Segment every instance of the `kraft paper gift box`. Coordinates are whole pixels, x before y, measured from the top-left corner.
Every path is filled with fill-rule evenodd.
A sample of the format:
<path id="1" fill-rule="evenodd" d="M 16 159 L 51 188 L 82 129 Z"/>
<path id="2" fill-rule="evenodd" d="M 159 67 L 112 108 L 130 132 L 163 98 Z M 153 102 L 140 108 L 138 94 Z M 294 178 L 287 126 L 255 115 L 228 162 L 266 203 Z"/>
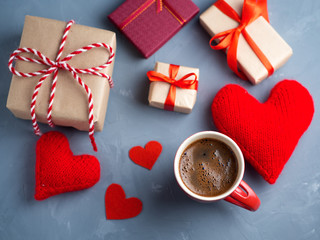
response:
<path id="1" fill-rule="evenodd" d="M 284 64 L 285 64 L 292 54 L 292 49 L 281 37 L 262 15 L 248 25 L 245 29 L 248 34 L 269 61 L 275 70 L 279 69 Z M 264 79 L 268 77 L 268 72 L 266 68 L 249 45 L 243 36 L 243 34 L 240 34 L 237 52 L 237 60 L 239 68 L 253 84 L 258 84 Z M 236 28 L 239 24 L 239 23 L 223 13 L 214 5 L 213 5 L 200 15 L 200 23 L 209 34 L 212 37 L 217 34 L 230 29 Z M 243 9 L 244 0 L 226 0 L 224 1 L 237 12 L 240 17 Z"/>
<path id="2" fill-rule="evenodd" d="M 177 86 L 176 89 L 173 109 L 170 110 L 185 113 L 190 113 L 195 105 L 197 94 L 197 90 L 199 75 L 199 68 L 194 68 L 182 66 L 178 66 L 178 72 L 174 80 L 178 80 L 187 75 L 194 74 L 185 79 L 190 82 L 194 82 L 189 89 L 184 89 Z M 152 81 L 150 84 L 149 93 L 148 97 L 149 105 L 158 108 L 169 110 L 169 109 L 166 109 L 165 104 L 171 86 L 170 83 L 159 81 Z M 156 62 L 153 72 L 159 73 L 164 75 L 170 77 L 170 70 L 171 64 L 164 63 L 160 62 Z M 149 80 L 150 77 L 148 71 Z M 176 64 L 172 66 L 177 66 Z"/>
<path id="3" fill-rule="evenodd" d="M 57 87 L 56 89 L 52 112 L 52 120 L 55 125 L 67 126 L 71 126 L 79 130 L 88 131 L 89 127 L 88 120 L 88 100 L 86 92 L 77 82 L 69 71 L 60 69 L 58 73 Z M 20 44 L 20 47 L 34 48 L 52 60 L 56 59 L 63 33 L 66 26 L 66 22 L 31 16 L 26 16 Z M 7 107 L 16 117 L 24 119 L 31 119 L 30 114 L 30 105 L 33 93 L 36 85 L 41 76 L 26 78 L 13 75 L 7 101 Z M 115 52 L 116 46 L 116 36 L 114 32 L 75 24 L 73 24 L 67 38 L 61 59 L 79 48 L 95 43 L 105 43 L 111 46 Z M 85 74 L 79 74 L 82 80 L 91 89 L 93 96 L 93 119 L 96 131 L 100 131 L 103 129 L 109 94 L 109 85 L 108 80 L 102 77 Z M 100 47 L 75 56 L 68 62 L 71 66 L 82 69 L 95 67 L 103 64 L 109 59 L 109 52 L 107 49 Z M 47 123 L 47 113 L 53 74 L 50 74 L 41 87 L 38 95 L 35 108 L 37 121 Z M 32 72 L 50 67 L 17 60 L 15 66 L 16 70 L 22 72 Z M 110 75 L 112 75 L 114 60 L 111 65 L 98 72 Z M 26 53 L 27 56 L 37 58 L 33 55 Z"/>
<path id="4" fill-rule="evenodd" d="M 188 22 L 199 12 L 199 8 L 190 0 L 127 0 L 108 16 L 109 18 L 133 44 L 142 54 L 146 59 L 154 53 L 161 47 L 183 27 Z"/>

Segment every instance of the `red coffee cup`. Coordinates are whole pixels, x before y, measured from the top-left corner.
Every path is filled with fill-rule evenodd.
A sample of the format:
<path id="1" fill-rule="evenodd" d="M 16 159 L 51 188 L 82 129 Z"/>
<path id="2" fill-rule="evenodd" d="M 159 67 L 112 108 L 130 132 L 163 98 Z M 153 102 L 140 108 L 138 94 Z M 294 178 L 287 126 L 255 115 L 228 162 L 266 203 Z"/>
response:
<path id="1" fill-rule="evenodd" d="M 190 197 L 195 200 L 202 202 L 213 202 L 224 199 L 225 200 L 236 205 L 251 211 L 255 211 L 259 208 L 260 204 L 260 200 L 252 189 L 242 180 L 243 178 L 245 166 L 243 154 L 238 146 L 232 139 L 225 135 L 221 133 L 213 131 L 206 131 L 202 132 L 199 132 L 193 135 L 188 138 L 181 144 L 176 153 L 174 161 L 174 173 L 177 181 L 182 190 Z M 195 193 L 188 188 L 183 182 L 180 173 L 179 167 L 180 159 L 182 154 L 189 145 L 201 139 L 214 139 L 222 142 L 226 144 L 234 153 L 236 158 L 238 169 L 237 177 L 232 186 L 225 192 L 219 195 L 215 196 L 203 196 Z"/>

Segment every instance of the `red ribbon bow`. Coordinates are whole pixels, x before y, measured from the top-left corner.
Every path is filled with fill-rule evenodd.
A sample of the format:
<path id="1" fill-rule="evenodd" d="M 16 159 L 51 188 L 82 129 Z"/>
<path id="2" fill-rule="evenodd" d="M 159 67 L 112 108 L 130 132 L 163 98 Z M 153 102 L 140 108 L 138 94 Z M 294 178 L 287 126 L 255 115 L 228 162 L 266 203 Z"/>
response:
<path id="1" fill-rule="evenodd" d="M 211 48 L 215 50 L 228 49 L 227 56 L 227 61 L 230 68 L 241 78 L 246 80 L 248 78 L 241 72 L 239 72 L 237 62 L 237 49 L 239 37 L 241 33 L 257 56 L 268 71 L 268 76 L 272 75 L 274 71 L 273 67 L 267 58 L 262 52 L 249 35 L 244 28 L 261 16 L 262 16 L 269 22 L 267 7 L 267 0 L 244 0 L 242 12 L 242 19 L 234 9 L 223 0 L 218 0 L 214 5 L 222 12 L 234 20 L 239 22 L 239 26 L 233 29 L 228 30 L 217 34 L 211 38 L 210 43 Z M 220 41 L 217 45 L 213 46 L 212 42 L 217 39 L 220 39 Z"/>
<path id="2" fill-rule="evenodd" d="M 155 71 L 151 71 L 147 72 L 147 76 L 151 82 L 166 82 L 170 84 L 170 89 L 164 104 L 164 109 L 169 111 L 173 111 L 174 110 L 176 94 L 176 87 L 182 88 L 185 89 L 196 90 L 198 89 L 198 85 L 197 76 L 195 73 L 190 73 L 185 75 L 181 78 L 178 80 L 175 79 L 178 73 L 180 67 L 181 66 L 177 65 L 170 64 L 169 69 L 169 77 L 165 75 Z M 191 77 L 194 76 L 194 80 L 185 80 L 190 77 Z"/>
<path id="3" fill-rule="evenodd" d="M 33 125 L 34 131 L 36 135 L 41 135 L 41 133 L 36 118 L 35 108 L 36 100 L 40 87 L 50 74 L 54 73 L 51 90 L 47 118 L 48 124 L 52 127 L 54 126 L 51 116 L 56 87 L 58 71 L 62 69 L 69 71 L 77 82 L 83 87 L 86 92 L 88 97 L 89 115 L 88 117 L 89 121 L 89 135 L 94 151 L 97 151 L 97 147 L 95 142 L 94 135 L 93 108 L 93 99 L 91 90 L 81 79 L 78 74 L 80 73 L 85 74 L 89 74 L 107 78 L 111 87 L 113 87 L 113 82 L 110 76 L 106 74 L 97 72 L 109 66 L 112 62 L 115 54 L 110 46 L 104 43 L 94 43 L 79 49 L 71 53 L 61 60 L 60 60 L 67 36 L 71 27 L 74 22 L 72 19 L 67 24 L 62 38 L 57 56 L 54 62 L 35 49 L 27 48 L 19 48 L 12 53 L 9 59 L 8 66 L 10 71 L 14 74 L 21 77 L 31 77 L 43 75 L 38 81 L 33 94 L 30 109 L 31 107 L 31 118 Z M 105 64 L 99 66 L 86 69 L 80 69 L 70 66 L 67 62 L 73 58 L 74 56 L 90 50 L 94 48 L 98 48 L 103 47 L 107 49 L 110 54 L 108 60 Z M 49 69 L 40 70 L 35 72 L 25 73 L 17 71 L 13 66 L 13 62 L 15 59 L 49 66 Z M 25 53 L 25 52 L 34 54 L 41 59 L 35 59 L 27 57 L 19 56 L 20 53 Z"/>

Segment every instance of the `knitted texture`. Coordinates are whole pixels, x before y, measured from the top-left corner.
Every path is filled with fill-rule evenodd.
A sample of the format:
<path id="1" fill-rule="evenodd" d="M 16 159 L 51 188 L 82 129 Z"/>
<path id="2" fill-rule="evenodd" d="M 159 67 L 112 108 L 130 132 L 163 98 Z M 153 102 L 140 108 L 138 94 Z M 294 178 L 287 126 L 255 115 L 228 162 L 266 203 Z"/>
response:
<path id="1" fill-rule="evenodd" d="M 138 165 L 139 165 L 148 169 L 151 170 L 153 166 L 162 152 L 162 146 L 159 142 L 155 141 L 151 141 L 146 144 L 145 149 L 140 146 L 136 146 L 130 149 L 129 152 L 129 156 L 132 161 Z"/>
<path id="2" fill-rule="evenodd" d="M 84 155 L 74 156 L 69 146 L 67 138 L 62 134 L 58 132 L 52 131 L 41 136 L 37 143 L 36 150 L 36 183 L 35 194 L 34 196 L 36 200 L 42 200 L 61 193 L 75 191 L 89 188 L 99 181 L 100 177 L 100 164 L 96 157 L 89 155 Z"/>
<path id="3" fill-rule="evenodd" d="M 143 203 L 137 198 L 133 197 L 131 198 L 127 198 L 123 189 L 119 184 L 115 184 L 113 183 L 107 188 L 105 196 L 105 203 L 106 215 L 107 219 L 125 219 L 134 217 L 138 215 L 142 210 Z"/>
<path id="4" fill-rule="evenodd" d="M 296 81 L 292 80 L 283 80 L 272 89 L 269 98 L 265 103 L 261 103 L 252 96 L 243 88 L 237 85 L 230 84 L 222 88 L 217 94 L 214 99 L 211 107 L 214 123 L 218 130 L 232 138 L 238 144 L 242 151 L 246 160 L 252 165 L 263 178 L 271 184 L 275 183 L 284 166 L 292 154 L 302 134 L 306 131 L 312 120 L 314 112 L 314 106 L 312 97 L 306 88 Z"/>

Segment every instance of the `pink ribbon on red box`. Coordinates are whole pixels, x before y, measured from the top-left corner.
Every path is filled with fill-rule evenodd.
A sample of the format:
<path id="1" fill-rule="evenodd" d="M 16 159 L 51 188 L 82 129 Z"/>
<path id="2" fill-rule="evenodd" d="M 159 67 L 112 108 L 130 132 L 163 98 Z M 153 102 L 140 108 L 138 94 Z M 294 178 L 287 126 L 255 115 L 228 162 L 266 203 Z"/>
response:
<path id="1" fill-rule="evenodd" d="M 86 91 L 88 99 L 88 108 L 89 112 L 88 116 L 89 126 L 89 135 L 94 151 L 97 151 L 97 148 L 94 137 L 93 105 L 93 96 L 89 87 L 83 82 L 78 74 L 89 74 L 99 76 L 107 79 L 111 88 L 113 87 L 113 82 L 110 76 L 99 71 L 109 66 L 112 62 L 115 55 L 111 46 L 104 43 L 94 43 L 79 49 L 69 54 L 61 60 L 62 53 L 70 28 L 74 23 L 73 19 L 67 23 L 60 45 L 58 53 L 55 61 L 51 60 L 35 49 L 27 48 L 20 48 L 15 50 L 10 56 L 8 64 L 9 70 L 15 75 L 22 77 L 31 77 L 43 75 L 38 81 L 33 93 L 30 107 L 31 111 L 31 118 L 35 134 L 39 136 L 41 133 L 37 122 L 35 110 L 36 101 L 39 90 L 44 82 L 50 74 L 54 73 L 51 89 L 47 118 L 48 123 L 51 127 L 55 127 L 52 121 L 52 108 L 55 94 L 58 72 L 61 69 L 69 71 L 73 77 L 83 88 Z M 107 62 L 99 66 L 86 69 L 75 68 L 68 64 L 67 62 L 77 55 L 95 48 L 99 48 L 100 47 L 106 48 L 110 54 Z M 44 70 L 40 70 L 35 72 L 25 73 L 17 71 L 13 66 L 13 63 L 16 59 L 48 66 L 50 67 Z M 41 59 L 25 57 L 18 55 L 21 53 L 31 53 Z"/>
<path id="2" fill-rule="evenodd" d="M 122 30 L 135 19 L 147 9 L 154 3 L 156 2 L 157 13 L 160 13 L 162 10 L 164 6 L 174 18 L 182 25 L 187 21 L 181 16 L 168 4 L 167 4 L 165 0 L 147 0 L 142 4 L 126 18 L 123 21 L 119 26 L 120 29 Z"/>

